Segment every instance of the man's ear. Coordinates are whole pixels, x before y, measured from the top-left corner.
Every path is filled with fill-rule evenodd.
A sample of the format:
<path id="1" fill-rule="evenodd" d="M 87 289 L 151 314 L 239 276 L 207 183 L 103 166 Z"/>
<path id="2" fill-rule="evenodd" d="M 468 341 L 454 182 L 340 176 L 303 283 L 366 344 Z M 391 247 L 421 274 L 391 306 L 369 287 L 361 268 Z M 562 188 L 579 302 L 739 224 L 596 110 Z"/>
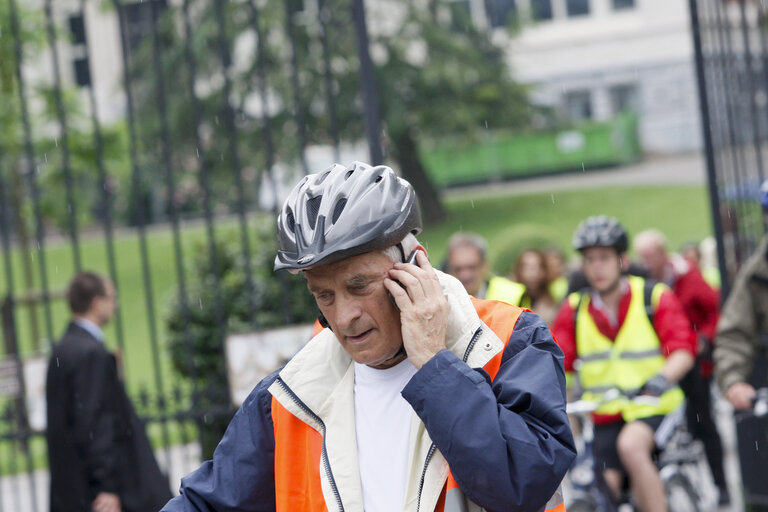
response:
<path id="1" fill-rule="evenodd" d="M 622 273 L 626 273 L 629 269 L 630 261 L 629 257 L 627 253 L 621 253 L 620 256 L 620 265 Z"/>

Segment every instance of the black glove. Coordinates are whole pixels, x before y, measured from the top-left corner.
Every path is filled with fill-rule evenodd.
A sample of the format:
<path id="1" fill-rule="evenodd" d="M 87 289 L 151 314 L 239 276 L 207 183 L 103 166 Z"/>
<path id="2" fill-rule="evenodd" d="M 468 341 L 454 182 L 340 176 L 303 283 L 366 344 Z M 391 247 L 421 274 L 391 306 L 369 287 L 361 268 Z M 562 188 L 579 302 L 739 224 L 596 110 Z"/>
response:
<path id="1" fill-rule="evenodd" d="M 647 381 L 641 388 L 639 392 L 640 395 L 660 396 L 674 387 L 674 384 L 670 382 L 667 378 L 660 374 L 656 374 Z"/>

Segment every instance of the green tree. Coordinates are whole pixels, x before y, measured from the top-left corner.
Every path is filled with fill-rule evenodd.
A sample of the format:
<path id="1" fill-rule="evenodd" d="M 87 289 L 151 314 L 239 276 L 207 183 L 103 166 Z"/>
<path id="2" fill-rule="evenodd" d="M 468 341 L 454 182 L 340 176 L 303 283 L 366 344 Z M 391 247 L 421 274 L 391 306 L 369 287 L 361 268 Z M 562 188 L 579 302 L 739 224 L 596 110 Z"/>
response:
<path id="1" fill-rule="evenodd" d="M 503 50 L 494 45 L 487 30 L 479 30 L 443 4 L 434 3 L 427 10 L 404 0 L 392 4 L 402 10 L 403 23 L 391 30 L 372 30 L 371 46 L 375 64 L 381 118 L 390 155 L 418 191 L 427 223 L 440 220 L 444 214 L 438 195 L 427 176 L 418 150 L 422 139 L 450 136 L 476 137 L 486 129 L 516 128 L 527 123 L 530 109 L 525 88 L 512 80 Z M 214 179 L 215 199 L 231 209 L 236 190 L 228 148 L 232 138 L 226 127 L 223 75 L 216 2 L 190 1 L 194 27 L 191 44 L 197 69 L 196 80 L 204 148 L 196 148 L 193 133 L 195 115 L 188 92 L 189 68 L 184 49 L 181 6 L 169 7 L 159 21 L 160 36 L 154 40 L 149 33 L 134 60 L 131 73 L 137 95 L 138 117 L 147 155 L 161 165 L 162 114 L 159 110 L 154 47 L 158 43 L 164 84 L 174 84 L 173 94 L 166 94 L 168 128 L 176 169 L 190 169 L 191 157 L 204 152 L 205 162 Z M 238 145 L 249 198 L 256 197 L 258 171 L 267 167 L 260 111 L 259 54 L 266 72 L 272 133 L 279 162 L 298 162 L 298 145 L 290 64 L 291 48 L 286 31 L 286 9 L 283 0 L 261 3 L 257 14 L 263 37 L 261 43 L 256 38 L 251 0 L 224 3 L 228 47 L 239 49 L 227 75 L 232 79 L 229 101 L 235 113 Z M 355 34 L 350 0 L 325 0 L 320 14 L 324 19 L 332 73 L 331 85 L 336 107 L 337 122 L 342 140 L 353 141 L 365 139 Z M 326 102 L 324 54 L 318 17 L 307 12 L 293 13 L 301 103 L 308 144 L 329 144 L 333 140 Z M 194 209 L 200 191 L 185 198 Z M 296 1 L 287 1 L 295 10 Z"/>

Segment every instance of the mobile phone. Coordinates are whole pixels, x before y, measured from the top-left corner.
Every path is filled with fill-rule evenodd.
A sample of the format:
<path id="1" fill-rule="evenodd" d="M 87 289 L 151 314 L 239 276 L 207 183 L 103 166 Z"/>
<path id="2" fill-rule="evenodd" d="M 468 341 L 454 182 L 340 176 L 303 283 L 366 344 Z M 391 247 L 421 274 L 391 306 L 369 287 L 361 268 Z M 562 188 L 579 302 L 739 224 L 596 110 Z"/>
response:
<path id="1" fill-rule="evenodd" d="M 417 261 L 417 257 L 418 249 L 412 251 L 404 263 L 408 263 L 418 265 Z M 388 292 L 389 297 L 392 303 L 399 312 L 400 310 L 392 294 Z M 398 284 L 404 289 L 406 289 L 405 285 L 396 280 L 393 280 Z"/>

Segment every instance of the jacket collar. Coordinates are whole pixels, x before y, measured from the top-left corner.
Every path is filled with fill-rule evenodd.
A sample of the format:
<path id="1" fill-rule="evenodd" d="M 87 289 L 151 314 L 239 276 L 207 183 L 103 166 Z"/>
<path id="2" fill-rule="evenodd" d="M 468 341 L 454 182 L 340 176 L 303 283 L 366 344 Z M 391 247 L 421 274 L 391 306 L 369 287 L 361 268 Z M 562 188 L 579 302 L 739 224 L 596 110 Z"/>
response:
<path id="1" fill-rule="evenodd" d="M 354 367 L 352 360 L 329 329 L 324 329 L 293 357 L 280 372 L 277 380 L 268 390 L 287 410 L 323 435 L 336 486 L 346 509 L 362 510 L 362 490 L 357 459 L 354 412 Z M 446 333 L 446 348 L 473 367 L 482 367 L 504 348 L 505 344 L 480 319 L 461 283 L 452 276 L 436 271 L 450 308 Z M 406 510 L 416 510 L 420 477 L 429 453 L 429 463 L 424 473 L 424 485 L 420 510 L 433 510 L 449 471 L 448 466 L 438 449 L 431 450 L 432 442 L 423 424 L 415 413 L 412 415 L 408 488 L 406 496 Z M 321 471 L 323 492 L 330 507 L 333 502 L 333 491 L 327 476 Z"/>

